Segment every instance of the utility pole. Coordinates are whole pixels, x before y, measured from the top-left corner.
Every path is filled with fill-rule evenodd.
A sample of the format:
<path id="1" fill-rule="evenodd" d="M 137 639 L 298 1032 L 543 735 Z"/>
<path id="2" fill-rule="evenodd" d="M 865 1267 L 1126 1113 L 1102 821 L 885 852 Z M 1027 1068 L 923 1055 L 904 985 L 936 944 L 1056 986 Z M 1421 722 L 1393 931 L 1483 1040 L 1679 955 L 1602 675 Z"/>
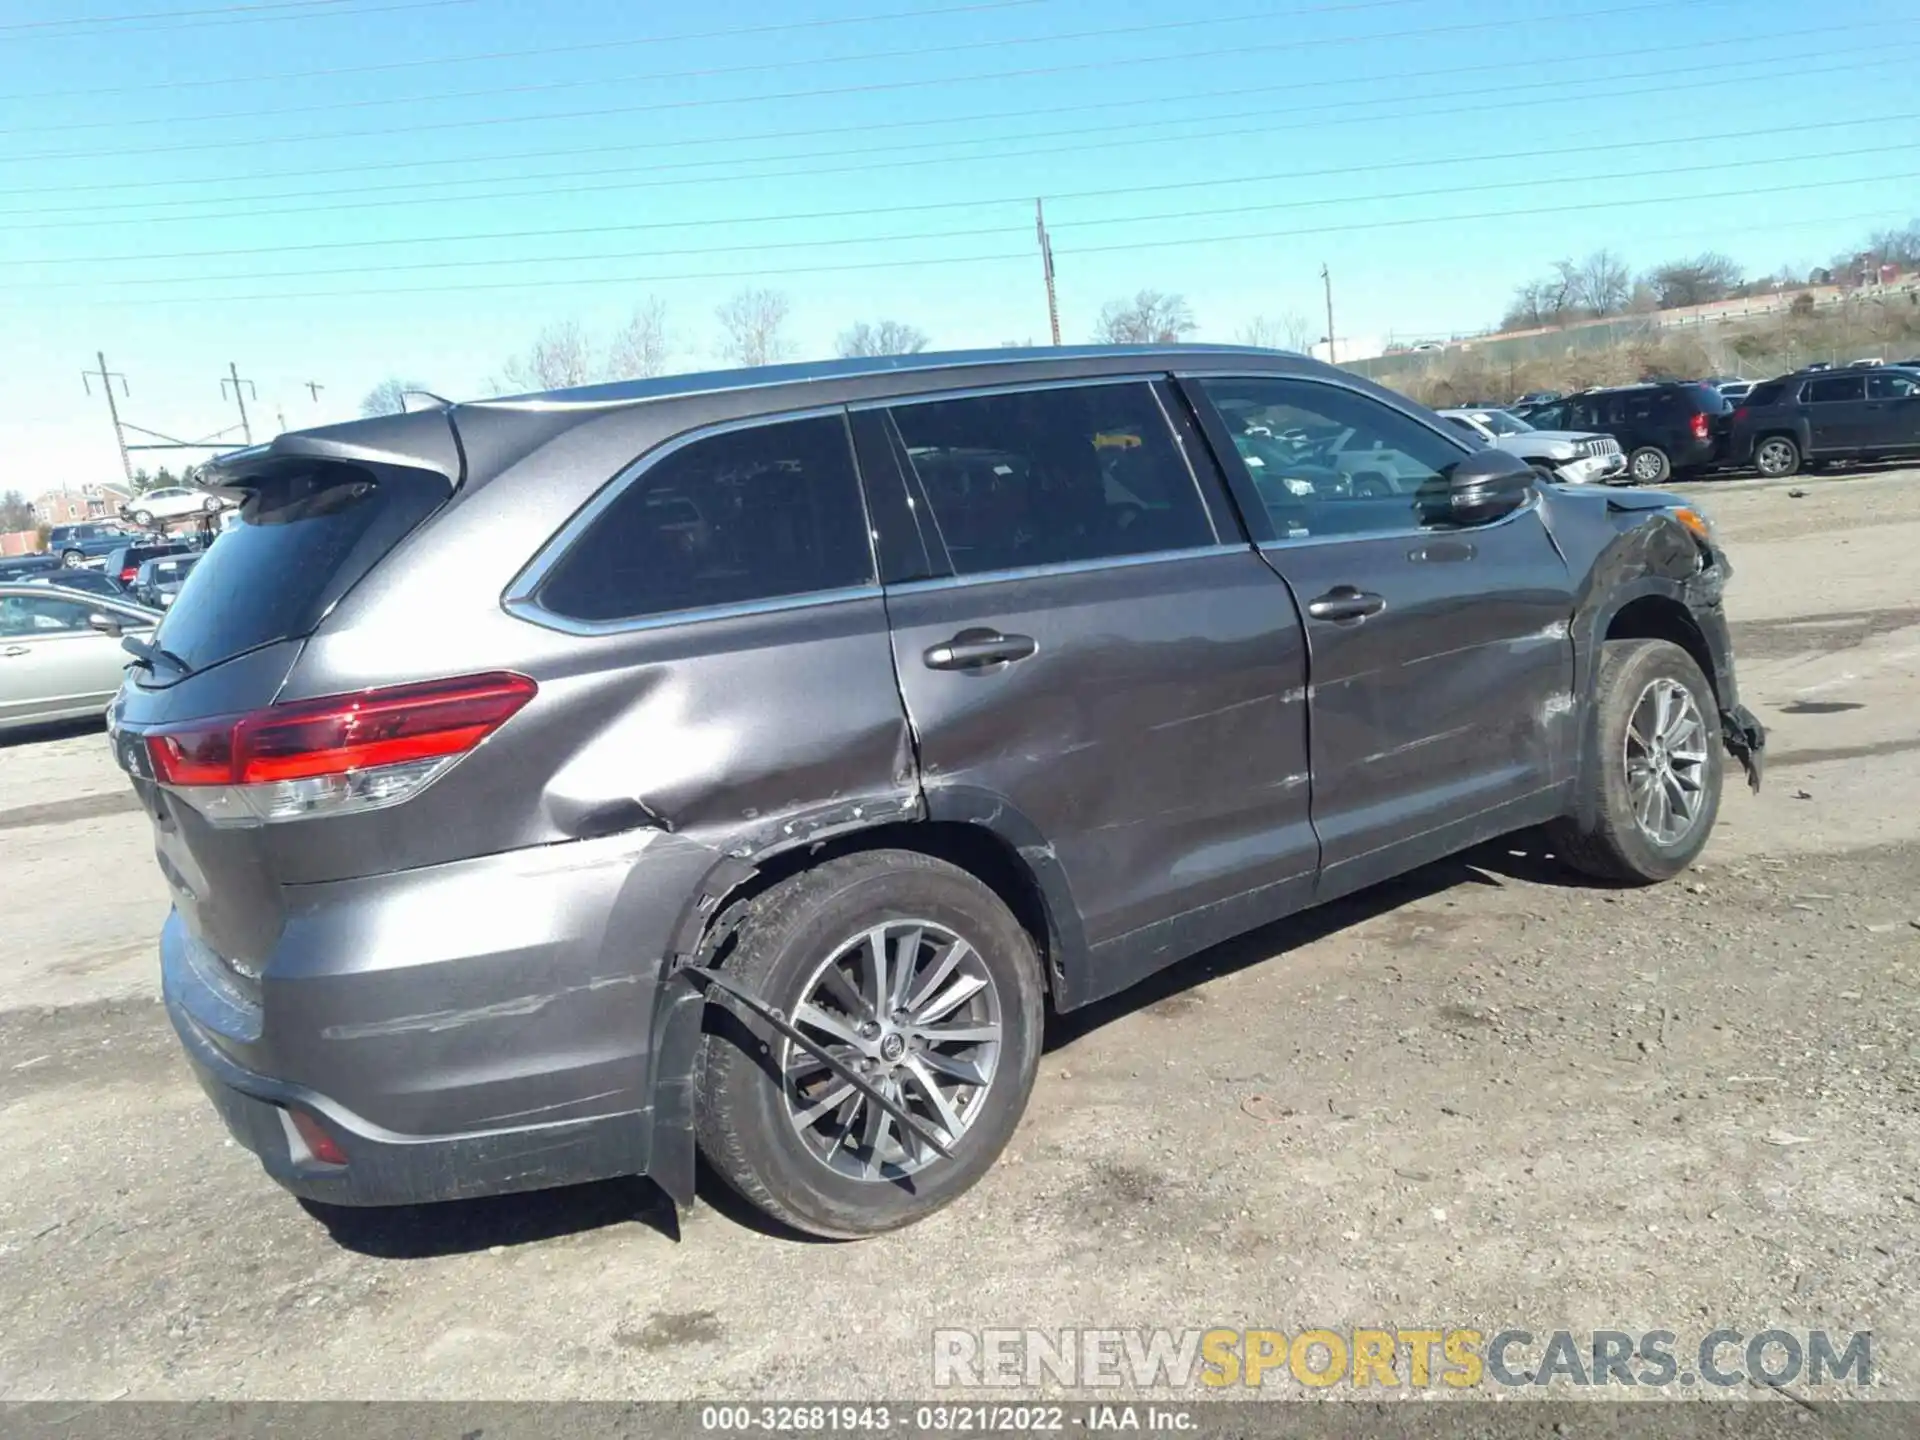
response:
<path id="1" fill-rule="evenodd" d="M 251 447 L 252 441 L 251 429 L 246 409 L 243 386 L 253 391 L 254 397 L 257 401 L 257 389 L 252 381 L 238 376 L 237 365 L 230 361 L 230 378 L 222 378 L 221 383 L 223 398 L 230 383 L 238 406 L 245 444 Z"/>
<path id="2" fill-rule="evenodd" d="M 326 388 L 323 384 L 309 380 L 303 383 L 310 393 L 311 402 L 317 403 L 318 395 L 320 391 Z"/>
<path id="3" fill-rule="evenodd" d="M 1333 302 L 1329 267 L 1324 262 L 1320 273 L 1325 291 L 1327 326 L 1328 364 L 1336 363 L 1336 345 Z"/>
<path id="4" fill-rule="evenodd" d="M 1036 197 L 1036 230 L 1042 265 L 1050 323 L 1051 343 L 1057 348 L 1061 343 L 1061 338 L 1054 265 L 1049 236 L 1044 219 L 1043 201 Z"/>
<path id="5" fill-rule="evenodd" d="M 113 392 L 113 382 L 118 379 L 123 394 L 129 393 L 125 376 L 118 372 L 111 372 L 107 369 L 103 352 L 95 352 L 99 368 L 97 372 L 83 371 L 83 387 L 91 395 L 91 378 L 101 378 L 125 476 L 130 490 L 133 483 L 133 472 L 122 426 Z"/>

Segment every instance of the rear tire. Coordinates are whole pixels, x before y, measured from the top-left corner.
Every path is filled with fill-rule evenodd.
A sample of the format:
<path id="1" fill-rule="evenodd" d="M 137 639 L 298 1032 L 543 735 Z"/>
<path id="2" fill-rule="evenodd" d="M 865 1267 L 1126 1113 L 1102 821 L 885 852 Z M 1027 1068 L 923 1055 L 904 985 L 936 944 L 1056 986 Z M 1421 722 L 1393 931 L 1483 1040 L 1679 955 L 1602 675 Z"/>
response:
<path id="1" fill-rule="evenodd" d="M 1609 640 L 1602 645 L 1592 718 L 1596 746 L 1581 778 L 1577 811 L 1551 828 L 1556 851 L 1570 867 L 1601 880 L 1640 885 L 1668 880 L 1690 866 L 1706 844 L 1716 820 L 1724 773 L 1724 756 L 1717 702 L 1704 674 L 1688 652 L 1671 642 L 1656 640 Z M 1585 812 L 1593 818 L 1585 828 L 1576 817 Z"/>
<path id="2" fill-rule="evenodd" d="M 1754 467 L 1761 476 L 1768 478 L 1784 478 L 1799 472 L 1803 458 L 1796 442 L 1788 436 L 1773 435 L 1763 438 L 1756 447 L 1754 454 Z"/>
<path id="3" fill-rule="evenodd" d="M 63 568 L 78 568 L 83 564 L 84 558 L 82 552 L 69 550 L 61 553 L 60 564 Z"/>
<path id="4" fill-rule="evenodd" d="M 1671 461 L 1665 451 L 1653 446 L 1636 448 L 1629 457 L 1628 473 L 1634 484 L 1664 484 L 1672 474 Z"/>
<path id="5" fill-rule="evenodd" d="M 135 511 L 132 517 L 135 523 L 145 529 L 152 529 L 154 522 L 154 516 L 150 511 Z"/>
<path id="6" fill-rule="evenodd" d="M 891 850 L 844 857 L 791 877 L 749 902 L 724 969 L 790 1017 L 823 1013 L 853 1035 L 886 1019 L 885 1033 L 835 1050 L 871 1058 L 877 1074 L 891 1075 L 909 1109 L 953 1135 L 911 1069 L 950 1084 L 952 1072 L 919 1059 L 936 1049 L 938 1062 L 986 1075 L 985 1087 L 955 1086 L 944 1093 L 959 1128 L 948 1158 L 902 1146 L 897 1129 L 869 1129 L 879 1109 L 819 1065 L 806 1069 L 801 1048 L 721 1000 L 710 1007 L 697 1076 L 697 1140 L 705 1159 L 744 1199 L 786 1226 L 827 1238 L 863 1238 L 913 1223 L 961 1196 L 988 1171 L 1015 1130 L 1033 1087 L 1042 1045 L 1044 985 L 1033 941 L 996 894 L 970 873 L 918 852 Z M 989 1043 L 933 1040 L 900 1018 L 924 983 L 928 1011 L 959 982 L 977 982 L 961 1005 L 924 1023 L 998 1034 Z M 861 1009 L 877 931 L 893 977 L 906 964 L 913 978 L 892 1005 Z M 969 948 L 943 976 L 939 973 L 954 952 L 942 932 Z M 897 1039 L 904 1054 L 890 1070 L 885 1056 Z M 826 1039 L 832 1033 L 802 1019 L 806 1032 Z"/>

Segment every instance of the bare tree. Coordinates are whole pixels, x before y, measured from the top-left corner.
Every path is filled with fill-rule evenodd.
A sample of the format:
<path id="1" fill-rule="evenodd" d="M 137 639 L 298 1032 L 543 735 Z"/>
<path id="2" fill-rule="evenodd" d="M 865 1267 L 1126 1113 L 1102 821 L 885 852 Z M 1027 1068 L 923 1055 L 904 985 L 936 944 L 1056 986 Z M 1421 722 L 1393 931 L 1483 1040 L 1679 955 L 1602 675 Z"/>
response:
<path id="1" fill-rule="evenodd" d="M 841 334 L 836 341 L 836 352 L 840 357 L 908 355 L 924 351 L 929 343 L 927 335 L 912 325 L 892 320 L 882 320 L 874 324 L 859 322 Z"/>
<path id="2" fill-rule="evenodd" d="M 1627 311 L 1633 290 L 1631 273 L 1626 263 L 1610 250 L 1602 249 L 1592 253 L 1579 265 L 1574 278 L 1573 295 L 1580 308 L 1594 318 L 1605 318 Z"/>
<path id="3" fill-rule="evenodd" d="M 1645 277 L 1653 291 L 1659 308 L 1668 309 L 1710 303 L 1724 298 L 1741 284 L 1742 268 L 1731 258 L 1716 252 L 1705 252 L 1691 259 L 1672 262 L 1653 268 Z"/>
<path id="4" fill-rule="evenodd" d="M 32 528 L 34 521 L 33 507 L 22 492 L 16 489 L 10 489 L 0 494 L 0 532 L 23 531 Z"/>
<path id="5" fill-rule="evenodd" d="M 659 297 L 649 296 L 637 305 L 625 325 L 613 335 L 608 343 L 604 371 L 607 378 L 647 378 L 665 373 L 673 346 L 664 303 Z"/>
<path id="6" fill-rule="evenodd" d="M 501 392 L 551 390 L 590 383 L 601 375 L 590 340 L 577 321 L 556 322 L 542 332 L 527 351 L 508 360 L 493 383 Z"/>
<path id="7" fill-rule="evenodd" d="M 1174 343 L 1197 328 L 1189 307 L 1183 296 L 1143 288 L 1130 300 L 1110 300 L 1103 308 L 1094 333 L 1095 343 L 1112 345 Z"/>
<path id="8" fill-rule="evenodd" d="M 1312 328 L 1305 316 L 1295 311 L 1287 311 L 1276 317 L 1257 314 L 1245 322 L 1236 333 L 1238 343 L 1250 346 L 1304 352 L 1312 342 Z"/>
<path id="9" fill-rule="evenodd" d="M 747 286 L 717 308 L 715 313 L 724 331 L 720 353 L 740 366 L 771 365 L 789 357 L 792 348 L 782 333 L 790 313 L 790 302 L 784 292 Z"/>
<path id="10" fill-rule="evenodd" d="M 402 413 L 406 410 L 405 395 L 411 391 L 420 391 L 426 388 L 421 382 L 389 376 L 372 387 L 361 400 L 359 409 L 363 418 Z"/>

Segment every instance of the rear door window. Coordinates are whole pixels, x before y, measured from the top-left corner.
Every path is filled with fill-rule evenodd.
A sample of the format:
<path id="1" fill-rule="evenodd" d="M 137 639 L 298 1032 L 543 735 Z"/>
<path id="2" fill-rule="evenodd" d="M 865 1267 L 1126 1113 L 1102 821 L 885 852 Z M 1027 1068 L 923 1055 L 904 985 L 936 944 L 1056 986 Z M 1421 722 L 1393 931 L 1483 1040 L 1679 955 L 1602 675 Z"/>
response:
<path id="1" fill-rule="evenodd" d="M 761 424 L 709 436 L 663 455 L 624 484 L 562 556 L 535 593 L 540 607 L 557 615 L 590 623 L 606 623 L 842 589 L 873 582 L 874 574 L 860 485 L 842 415 Z"/>
<path id="2" fill-rule="evenodd" d="M 1863 400 L 1866 393 L 1864 377 L 1857 375 L 1821 378 L 1810 382 L 1807 388 L 1807 400 L 1813 404 L 1841 403 Z"/>
<path id="3" fill-rule="evenodd" d="M 1192 472 L 1150 384 L 1072 386 L 899 405 L 890 411 L 955 573 L 966 575 L 1210 546 L 1217 538 Z"/>
<path id="4" fill-rule="evenodd" d="M 1869 399 L 1884 399 L 1903 398 L 1920 393 L 1920 382 L 1911 376 L 1893 372 L 1880 372 L 1867 377 L 1867 394 Z"/>
<path id="5" fill-rule="evenodd" d="M 309 634 L 332 605 L 449 495 L 446 478 L 419 471 L 380 470 L 327 462 L 297 466 L 251 483 L 234 523 L 197 559 L 194 582 L 168 612 L 156 642 L 195 671 L 273 642 Z M 127 556 L 130 564 L 179 551 L 181 547 L 139 547 Z"/>

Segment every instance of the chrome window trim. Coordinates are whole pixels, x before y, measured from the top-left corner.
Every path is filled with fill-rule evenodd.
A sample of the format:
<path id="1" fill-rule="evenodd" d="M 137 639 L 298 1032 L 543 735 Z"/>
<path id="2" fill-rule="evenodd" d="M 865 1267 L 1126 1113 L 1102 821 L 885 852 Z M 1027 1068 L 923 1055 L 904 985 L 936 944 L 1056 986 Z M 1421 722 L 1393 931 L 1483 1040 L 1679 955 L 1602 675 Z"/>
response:
<path id="1" fill-rule="evenodd" d="M 844 408 L 853 413 L 874 410 L 891 410 L 924 404 L 1031 392 L 1128 384 L 1150 384 L 1166 381 L 1170 372 L 1163 368 L 1157 370 L 1024 382 L 1007 382 L 851 402 Z"/>
<path id="2" fill-rule="evenodd" d="M 1250 545 L 1221 543 L 1210 546 L 1148 552 L 1078 561 L 1061 562 L 910 581 L 884 587 L 886 595 L 902 595 L 1119 569 L 1252 552 Z"/>
<path id="3" fill-rule="evenodd" d="M 563 615 L 541 606 L 536 597 L 542 584 L 569 551 L 642 475 L 681 450 L 717 436 L 798 421 L 837 417 L 846 429 L 848 406 L 836 403 L 744 417 L 700 426 L 667 439 L 636 458 L 603 485 L 533 556 L 506 588 L 501 603 L 506 613 L 551 630 L 578 636 L 604 636 L 740 617 L 762 615 L 880 597 L 878 564 L 865 486 L 849 429 L 845 435 L 849 463 L 855 480 L 868 556 L 868 577 L 866 583 L 704 607 L 692 607 L 593 622 Z"/>

